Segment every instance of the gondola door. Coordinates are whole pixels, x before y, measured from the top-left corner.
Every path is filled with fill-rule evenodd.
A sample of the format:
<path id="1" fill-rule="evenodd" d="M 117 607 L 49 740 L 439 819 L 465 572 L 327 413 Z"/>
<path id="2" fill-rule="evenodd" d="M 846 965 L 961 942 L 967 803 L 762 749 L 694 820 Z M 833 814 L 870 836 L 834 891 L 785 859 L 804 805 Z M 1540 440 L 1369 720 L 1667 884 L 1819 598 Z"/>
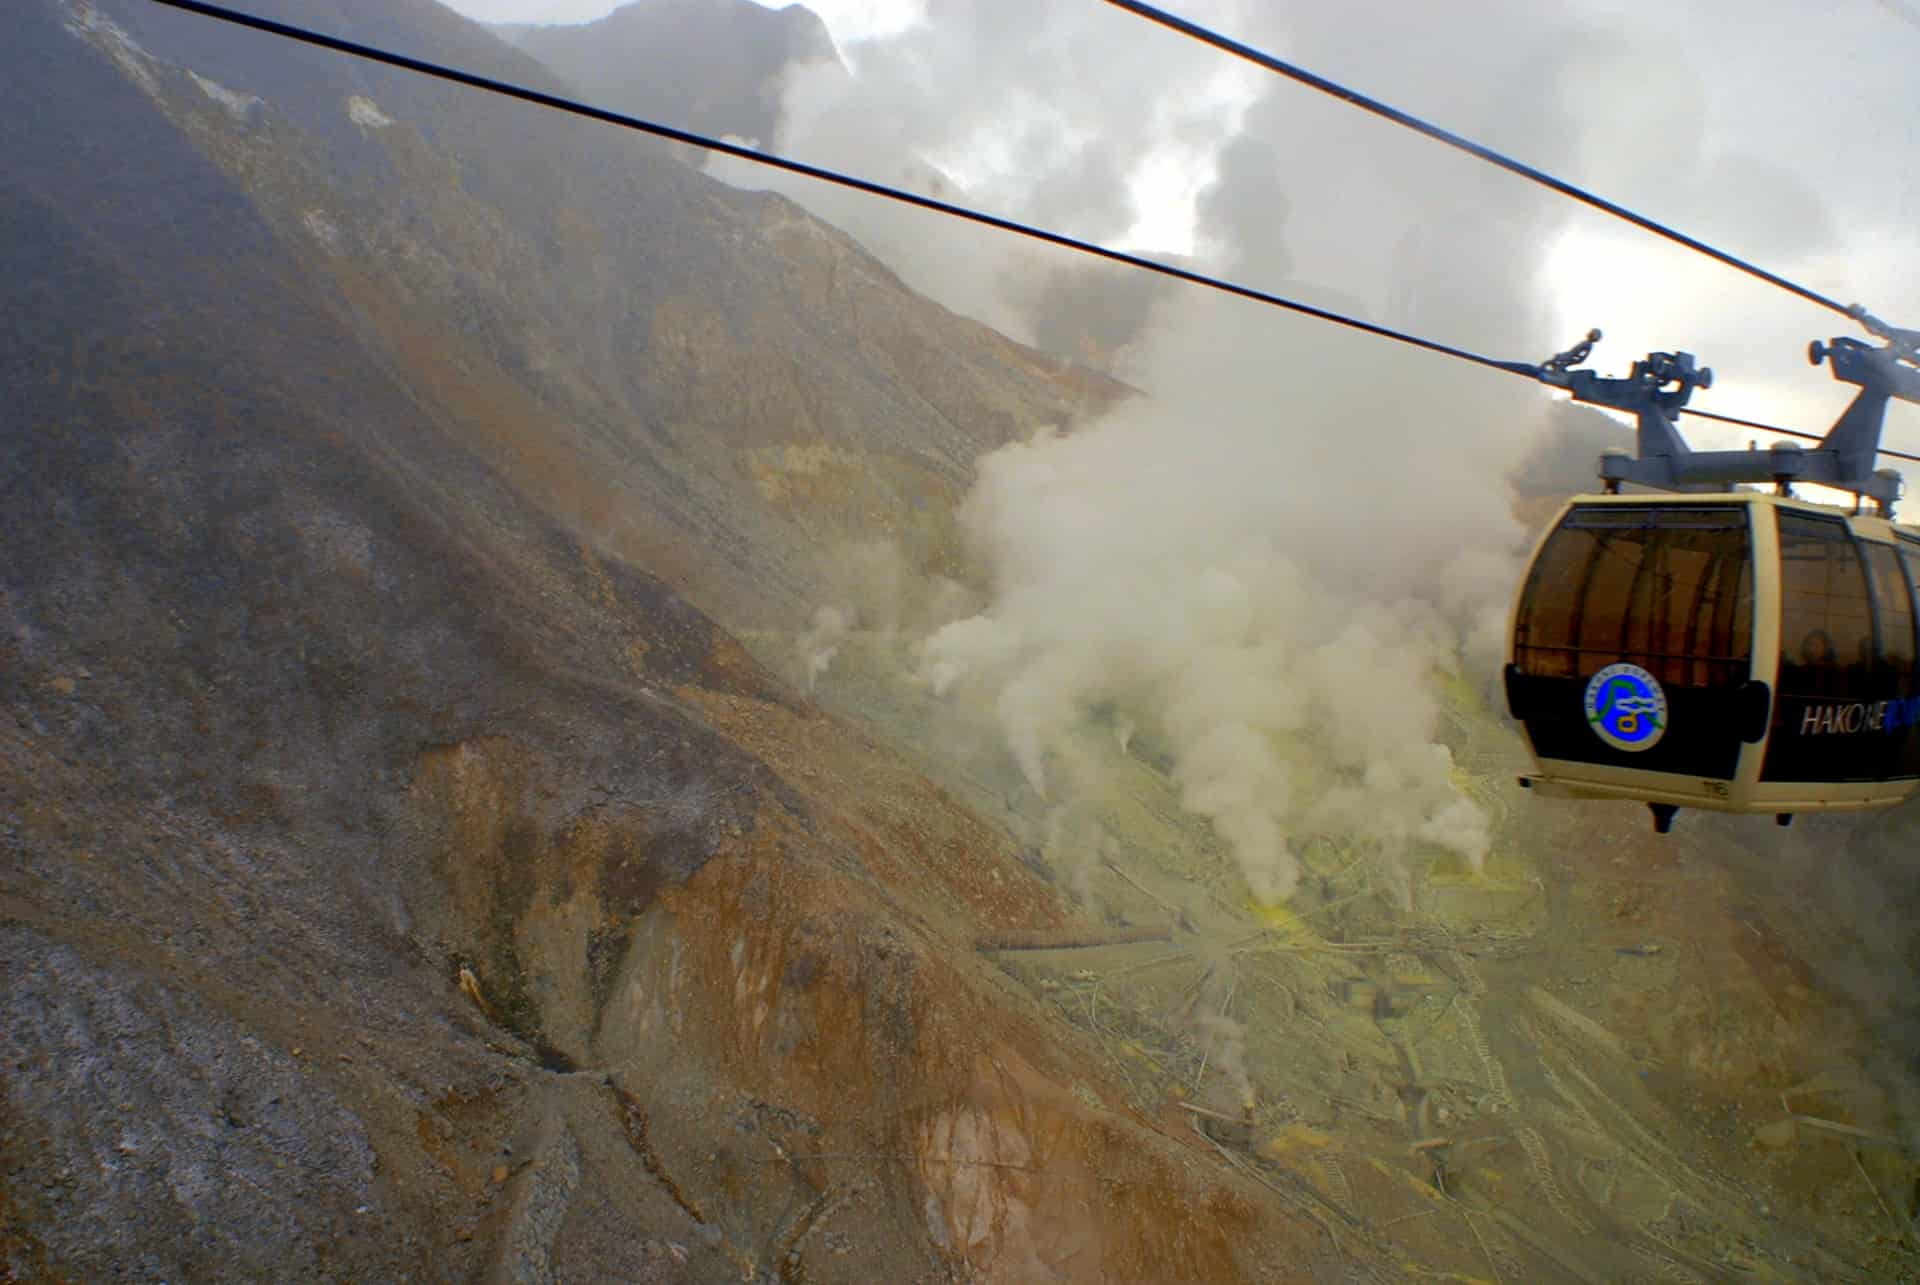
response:
<path id="1" fill-rule="evenodd" d="M 1549 775 L 1579 781 L 1579 768 L 1554 770 L 1549 762 L 1668 774 L 1673 792 L 1710 799 L 1730 799 L 1745 745 L 1764 736 L 1767 692 L 1752 673 L 1755 609 L 1750 504 L 1680 504 L 1575 503 L 1537 553 L 1515 608 L 1513 658 L 1507 672 L 1509 702 Z"/>
<path id="2" fill-rule="evenodd" d="M 1771 783 L 1842 784 L 1899 780 L 1920 774 L 1920 729 L 1916 729 L 1915 628 L 1911 563 L 1893 543 L 1858 538 L 1842 518 L 1779 510 L 1781 617 L 1778 695 L 1762 782 Z M 1920 549 L 1902 540 L 1908 556 Z"/>

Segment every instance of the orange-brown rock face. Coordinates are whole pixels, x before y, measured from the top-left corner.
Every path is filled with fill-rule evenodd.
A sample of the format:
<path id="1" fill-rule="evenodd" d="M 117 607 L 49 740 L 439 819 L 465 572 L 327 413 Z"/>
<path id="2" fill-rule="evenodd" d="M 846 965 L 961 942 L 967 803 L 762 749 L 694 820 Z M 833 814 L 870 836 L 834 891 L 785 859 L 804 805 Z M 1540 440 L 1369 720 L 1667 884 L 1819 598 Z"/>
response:
<path id="1" fill-rule="evenodd" d="M 438 843 L 455 919 L 445 931 L 499 1020 L 563 1065 L 606 1078 L 637 1105 L 675 1085 L 673 1112 L 638 1105 L 646 1163 L 689 1216 L 719 1226 L 721 1209 L 753 1230 L 723 1232 L 728 1252 L 746 1259 L 794 1229 L 769 1222 L 771 1193 L 791 1188 L 820 1210 L 785 1252 L 812 1263 L 828 1231 L 886 1247 L 887 1254 L 963 1264 L 990 1280 L 1238 1280 L 1249 1271 L 1248 1245 L 1306 1256 L 1321 1233 L 1305 1220 L 1264 1211 L 1194 1132 L 1169 1132 L 1130 1109 L 1125 1093 L 1059 1039 L 1047 1016 L 972 950 L 982 930 L 1061 924 L 1059 898 L 997 835 L 943 794 L 834 721 L 736 697 L 698 694 L 760 748 L 806 749 L 801 814 L 762 799 L 751 818 L 690 838 L 672 832 L 673 798 L 614 800 L 583 822 L 543 822 L 543 790 L 533 757 L 500 740 L 435 750 L 421 759 L 412 798 Z M 746 1154 L 713 1151 L 712 1138 L 736 1128 L 743 1112 L 755 1122 Z M 866 773 L 866 788 L 836 778 Z"/>

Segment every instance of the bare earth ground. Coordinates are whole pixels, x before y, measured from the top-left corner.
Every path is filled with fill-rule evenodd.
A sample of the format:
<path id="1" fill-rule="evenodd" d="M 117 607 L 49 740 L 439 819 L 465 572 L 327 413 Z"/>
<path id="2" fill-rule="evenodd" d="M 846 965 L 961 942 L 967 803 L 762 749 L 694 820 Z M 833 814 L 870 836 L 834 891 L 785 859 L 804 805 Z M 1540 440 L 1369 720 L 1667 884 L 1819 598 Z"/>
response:
<path id="1" fill-rule="evenodd" d="M 1325 1237 L 1314 1272 L 1338 1280 L 1343 1256 L 1401 1279 L 1436 1273 L 1497 1280 L 1906 1279 L 1914 1274 L 1911 1026 L 1898 992 L 1909 969 L 1898 904 L 1911 878 L 1876 854 L 1903 852 L 1904 818 L 1803 820 L 1789 832 L 1762 820 L 1689 815 L 1673 836 L 1657 837 L 1634 807 L 1537 801 L 1510 783 L 1522 763 L 1518 742 L 1463 685 L 1454 685 L 1448 738 L 1470 789 L 1501 817 L 1494 855 L 1479 876 L 1440 856 L 1413 861 L 1402 878 L 1330 838 L 1308 845 L 1309 879 L 1287 912 L 1253 908 L 1223 852 L 1181 812 L 1148 744 L 1122 757 L 1108 728 L 1088 727 L 1087 740 L 1115 757 L 1114 787 L 1099 820 L 1121 843 L 1094 856 L 1048 851 L 1080 893 L 1081 939 L 1170 925 L 1160 941 L 987 953 L 1097 1050 L 1094 1064 L 1123 1086 L 1128 1105 L 1176 1135 L 1198 1133 L 1228 1163 L 1316 1221 Z M 940 712 L 902 676 L 899 649 L 878 637 L 850 645 L 822 683 L 820 700 L 888 728 L 937 778 L 1041 847 L 1045 809 L 991 751 L 956 758 Z"/>

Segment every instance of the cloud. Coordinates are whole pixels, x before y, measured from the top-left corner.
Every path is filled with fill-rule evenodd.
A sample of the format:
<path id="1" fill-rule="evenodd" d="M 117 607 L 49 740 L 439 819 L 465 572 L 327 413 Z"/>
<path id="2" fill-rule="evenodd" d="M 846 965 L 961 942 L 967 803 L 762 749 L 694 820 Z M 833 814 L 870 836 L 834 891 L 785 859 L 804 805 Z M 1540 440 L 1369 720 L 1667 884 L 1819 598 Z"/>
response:
<path id="1" fill-rule="evenodd" d="M 1182 156 L 1232 126 L 1253 76 L 1116 11 L 1000 0 L 934 0 L 924 23 L 846 48 L 854 75 L 837 68 L 799 68 L 789 74 L 777 147 L 780 153 L 1104 243 L 1123 240 L 1141 217 L 1133 181 L 1140 168 L 1166 156 Z M 735 185 L 779 191 L 854 235 L 919 291 L 1018 338 L 1035 339 L 1031 284 L 1060 262 L 1051 252 L 941 218 L 718 158 L 709 172 Z"/>

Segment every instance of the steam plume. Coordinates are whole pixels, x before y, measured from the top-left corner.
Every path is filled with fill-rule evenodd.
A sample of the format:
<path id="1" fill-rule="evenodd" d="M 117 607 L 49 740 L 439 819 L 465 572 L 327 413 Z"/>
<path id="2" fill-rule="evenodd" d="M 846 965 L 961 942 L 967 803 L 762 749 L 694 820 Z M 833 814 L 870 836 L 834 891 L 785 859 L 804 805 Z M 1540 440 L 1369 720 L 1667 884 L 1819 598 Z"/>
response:
<path id="1" fill-rule="evenodd" d="M 1170 289 L 1142 298 L 1066 290 L 1083 304 L 1122 301 L 1137 331 L 1103 332 L 1090 350 L 1128 349 L 1143 398 L 1068 436 L 1046 431 L 984 459 L 961 516 L 969 550 L 991 591 L 986 606 L 923 637 L 921 676 L 954 706 L 991 711 L 1005 749 L 1059 833 L 1088 834 L 1087 808 L 1133 734 L 1091 742 L 1081 734 L 1098 710 L 1164 745 L 1182 806 L 1213 825 L 1257 900 L 1284 901 L 1298 884 L 1298 842 L 1322 834 L 1370 849 L 1389 873 L 1419 849 L 1449 850 L 1476 867 L 1490 847 L 1487 817 L 1459 788 L 1442 734 L 1443 675 L 1460 671 L 1489 686 L 1522 537 L 1506 475 L 1542 435 L 1549 401 L 1523 383 L 1195 290 Z M 963 180 L 968 200 L 1090 237 L 1120 237 L 1152 212 L 1129 200 L 1136 176 L 1155 165 L 1194 168 L 1192 236 L 1201 265 L 1253 284 L 1341 304 L 1407 329 L 1501 356 L 1539 356 L 1562 345 L 1542 271 L 1574 216 L 1565 202 L 1282 81 L 1250 79 L 1187 43 L 1103 9 L 934 3 L 928 25 L 858 51 L 851 81 L 801 74 L 790 87 L 782 148 L 807 158 L 932 187 Z M 1636 148 L 1590 99 L 1633 62 L 1586 59 L 1589 31 L 1509 0 L 1394 9 L 1395 40 L 1379 41 L 1347 11 L 1308 6 L 1213 16 L 1266 46 L 1337 74 L 1364 63 L 1366 86 L 1523 157 L 1627 158 Z M 1040 277 L 1041 251 L 799 188 L 795 195 L 850 225 L 914 284 L 1021 337 L 1040 334 L 1066 314 L 1040 311 L 1062 291 L 1006 289 L 1006 279 Z M 1787 202 L 1769 232 L 1803 247 L 1827 234 L 1817 203 Z M 1710 159 L 1698 113 L 1677 90 L 1674 146 Z M 1744 184 L 1781 186 L 1765 167 L 1737 166 Z"/>

